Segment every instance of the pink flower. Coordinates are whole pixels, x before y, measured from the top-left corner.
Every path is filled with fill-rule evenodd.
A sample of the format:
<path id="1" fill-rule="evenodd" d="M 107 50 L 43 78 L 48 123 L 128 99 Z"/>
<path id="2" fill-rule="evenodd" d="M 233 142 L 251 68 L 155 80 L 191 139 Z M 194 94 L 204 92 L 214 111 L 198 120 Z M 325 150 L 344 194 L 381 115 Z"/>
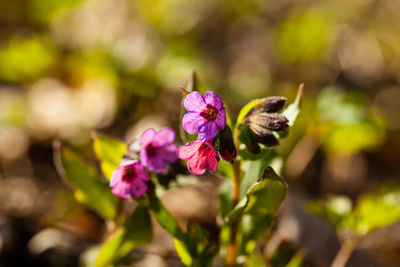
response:
<path id="1" fill-rule="evenodd" d="M 217 134 L 219 128 L 224 129 L 226 122 L 226 115 L 222 99 L 215 93 L 211 91 L 207 91 L 203 97 L 199 92 L 192 92 L 185 98 L 184 105 L 188 113 L 184 115 L 183 120 L 183 127 L 187 133 L 191 134 L 198 133 L 198 139 L 204 142 L 212 140 Z"/>
<path id="2" fill-rule="evenodd" d="M 211 172 L 215 173 L 217 170 L 218 163 L 217 161 L 218 157 L 216 152 L 212 146 L 210 142 L 194 141 L 196 142 L 190 142 L 183 146 L 178 147 L 176 154 L 181 159 L 188 159 L 188 169 L 192 174 L 199 175 L 203 174 L 206 170 L 207 167 Z"/>
<path id="3" fill-rule="evenodd" d="M 175 138 L 175 134 L 173 130 L 169 128 L 165 128 L 158 131 L 158 132 L 151 128 L 146 130 L 145 130 L 141 137 L 141 141 L 140 160 L 142 165 L 148 167 L 151 172 L 158 173 L 162 173 L 165 169 L 167 163 L 171 163 L 177 161 L 176 153 L 177 145 L 173 144 Z"/>
<path id="4" fill-rule="evenodd" d="M 121 198 L 128 199 L 131 197 L 138 198 L 144 194 L 147 190 L 148 186 L 147 184 L 150 180 L 149 176 L 145 168 L 140 164 L 136 161 L 130 161 L 120 165 L 113 173 L 110 181 L 110 185 L 112 189 L 112 193 Z"/>

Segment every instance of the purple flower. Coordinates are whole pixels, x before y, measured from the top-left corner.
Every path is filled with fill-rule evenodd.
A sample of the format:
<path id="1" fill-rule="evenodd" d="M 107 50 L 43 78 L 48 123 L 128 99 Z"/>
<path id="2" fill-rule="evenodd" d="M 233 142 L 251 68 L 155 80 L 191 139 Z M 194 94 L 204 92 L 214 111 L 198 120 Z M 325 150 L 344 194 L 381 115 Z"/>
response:
<path id="1" fill-rule="evenodd" d="M 121 164 L 113 173 L 110 181 L 110 185 L 112 189 L 112 193 L 121 198 L 128 199 L 131 197 L 138 198 L 146 192 L 148 187 L 147 183 L 150 179 L 148 174 L 145 168 L 135 160 Z"/>
<path id="2" fill-rule="evenodd" d="M 212 140 L 217 134 L 219 128 L 224 129 L 226 122 L 226 115 L 222 99 L 215 93 L 211 91 L 207 91 L 203 97 L 199 92 L 191 92 L 185 99 L 184 105 L 188 113 L 184 115 L 183 120 L 183 127 L 187 133 L 191 134 L 198 133 L 198 139 L 204 142 Z"/>
<path id="3" fill-rule="evenodd" d="M 187 166 L 189 171 L 193 174 L 197 175 L 201 175 L 205 173 L 207 167 L 213 173 L 217 172 L 218 160 L 217 162 L 218 157 L 216 152 L 212 146 L 213 145 L 209 142 L 194 141 L 196 142 L 191 142 L 179 147 L 176 153 L 179 158 L 188 160 Z"/>
<path id="4" fill-rule="evenodd" d="M 165 128 L 158 131 L 153 130 L 155 129 L 150 128 L 150 129 L 145 130 L 141 137 L 141 143 L 140 158 L 141 164 L 148 167 L 151 172 L 158 173 L 162 173 L 165 169 L 167 163 L 171 163 L 177 161 L 176 153 L 177 145 L 173 144 L 175 138 L 175 134 L 173 130 L 169 128 Z"/>

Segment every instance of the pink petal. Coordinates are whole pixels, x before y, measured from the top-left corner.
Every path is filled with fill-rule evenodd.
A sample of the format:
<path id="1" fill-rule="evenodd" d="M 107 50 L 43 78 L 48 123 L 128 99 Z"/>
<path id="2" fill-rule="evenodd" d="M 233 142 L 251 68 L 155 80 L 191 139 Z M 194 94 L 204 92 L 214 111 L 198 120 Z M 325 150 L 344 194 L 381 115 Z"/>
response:
<path id="1" fill-rule="evenodd" d="M 122 178 L 124 174 L 124 170 L 122 168 L 118 168 L 113 171 L 112 176 L 110 180 L 110 187 L 114 187 Z"/>
<path id="2" fill-rule="evenodd" d="M 142 164 L 137 163 L 133 168 L 134 168 L 135 175 L 135 179 L 133 180 L 136 180 L 149 181 L 150 179 L 148 174 L 145 168 Z"/>
<path id="3" fill-rule="evenodd" d="M 214 92 L 212 91 L 207 91 L 205 94 L 204 99 L 206 103 L 212 106 L 217 109 L 221 109 L 223 106 L 223 102 L 221 98 Z"/>
<path id="4" fill-rule="evenodd" d="M 131 197 L 131 184 L 120 180 L 116 183 L 112 189 L 112 193 L 117 196 L 121 198 L 128 199 Z"/>
<path id="5" fill-rule="evenodd" d="M 206 162 L 205 158 L 200 155 L 198 155 L 202 153 L 197 153 L 196 155 L 189 159 L 187 164 L 189 172 L 196 175 L 201 175 L 205 173 L 206 169 Z"/>
<path id="6" fill-rule="evenodd" d="M 147 190 L 147 184 L 144 182 L 140 180 L 133 180 L 131 184 L 131 193 L 134 198 L 138 198 L 144 194 Z"/>
<path id="7" fill-rule="evenodd" d="M 149 128 L 144 131 L 141 137 L 141 144 L 142 146 L 146 146 L 153 141 L 154 137 L 156 133 L 156 132 L 153 128 Z"/>
<path id="8" fill-rule="evenodd" d="M 186 110 L 194 112 L 199 112 L 199 113 L 205 109 L 207 105 L 206 104 L 203 97 L 200 93 L 195 91 L 196 92 L 191 92 L 190 94 L 186 96 L 184 103 L 184 106 Z"/>
<path id="9" fill-rule="evenodd" d="M 218 162 L 216 158 L 216 154 L 214 152 L 210 152 L 207 156 L 207 168 L 213 173 L 217 172 Z"/>
<path id="10" fill-rule="evenodd" d="M 183 127 L 188 134 L 193 134 L 197 132 L 198 132 L 199 128 L 206 122 L 205 118 L 200 115 L 197 113 L 186 113 L 183 118 L 182 124 L 183 122 Z"/>
<path id="11" fill-rule="evenodd" d="M 155 133 L 154 142 L 160 146 L 173 143 L 175 138 L 175 133 L 172 129 L 168 128 L 164 128 Z"/>
<path id="12" fill-rule="evenodd" d="M 202 125 L 203 126 L 199 129 L 198 136 L 199 140 L 203 141 L 203 142 L 212 140 L 217 134 L 218 131 L 217 126 L 215 121 L 210 121 L 206 123 Z"/>
<path id="13" fill-rule="evenodd" d="M 177 145 L 175 144 L 171 144 L 164 146 L 164 149 L 163 149 L 161 154 L 164 160 L 168 161 L 169 162 L 175 162 L 177 159 L 176 153 L 177 149 Z"/>
<path id="14" fill-rule="evenodd" d="M 224 129 L 226 124 L 226 114 L 225 109 L 220 109 L 218 112 L 217 116 L 215 121 L 217 125 L 220 129 Z"/>
<path id="15" fill-rule="evenodd" d="M 183 146 L 179 146 L 176 152 L 177 157 L 181 159 L 190 159 L 199 149 L 202 144 L 202 142 L 200 141 L 194 141 L 196 142 L 191 142 Z"/>

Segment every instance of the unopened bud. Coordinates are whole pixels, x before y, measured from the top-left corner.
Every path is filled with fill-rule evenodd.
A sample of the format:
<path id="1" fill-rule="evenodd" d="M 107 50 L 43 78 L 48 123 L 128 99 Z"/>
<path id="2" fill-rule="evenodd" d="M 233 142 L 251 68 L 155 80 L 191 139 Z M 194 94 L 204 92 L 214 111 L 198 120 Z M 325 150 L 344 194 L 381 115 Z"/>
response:
<path id="1" fill-rule="evenodd" d="M 277 138 L 272 134 L 272 132 L 265 128 L 257 124 L 249 124 L 249 127 L 254 135 L 256 139 L 256 141 L 266 146 L 274 146 L 279 144 L 279 142 Z"/>
<path id="2" fill-rule="evenodd" d="M 255 127 L 259 127 L 272 131 L 285 131 L 288 127 L 288 122 L 287 118 L 282 115 L 278 114 L 262 113 L 256 113 L 247 117 L 246 123 L 248 124 L 251 129 Z"/>
<path id="3" fill-rule="evenodd" d="M 261 151 L 260 147 L 257 142 L 256 137 L 247 125 L 243 124 L 241 124 L 240 127 L 240 133 L 239 140 L 244 144 L 245 144 L 247 151 L 251 153 L 252 154 L 259 154 Z"/>
<path id="4" fill-rule="evenodd" d="M 250 114 L 258 113 L 262 112 L 267 113 L 271 113 L 278 112 L 283 109 L 287 101 L 287 98 L 279 96 L 274 96 L 266 98 L 261 104 L 260 104 L 254 107 L 250 112 Z"/>
<path id="5" fill-rule="evenodd" d="M 226 161 L 232 162 L 236 156 L 236 150 L 232 135 L 231 128 L 230 130 L 229 126 L 225 126 L 225 128 L 224 129 L 220 131 L 219 138 L 219 142 L 218 151 L 221 158 Z"/>

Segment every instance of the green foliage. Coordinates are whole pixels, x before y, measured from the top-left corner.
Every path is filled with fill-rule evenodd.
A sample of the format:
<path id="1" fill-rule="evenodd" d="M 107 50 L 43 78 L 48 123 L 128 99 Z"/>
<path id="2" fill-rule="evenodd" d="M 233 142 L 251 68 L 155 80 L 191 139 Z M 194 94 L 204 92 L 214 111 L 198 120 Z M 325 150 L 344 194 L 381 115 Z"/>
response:
<path id="1" fill-rule="evenodd" d="M 298 89 L 297 95 L 295 101 L 286 108 L 282 113 L 282 115 L 286 117 L 289 121 L 288 125 L 291 126 L 293 125 L 300 111 L 301 102 L 303 91 L 304 84 L 301 84 Z"/>
<path id="2" fill-rule="evenodd" d="M 13 82 L 23 82 L 35 78 L 49 68 L 53 63 L 55 56 L 54 46 L 49 39 L 34 37 L 36 38 L 25 39 L 15 38 L 10 40 L 6 46 L 0 50 L 0 65 L 2 66 L 0 69 L 0 79 Z"/>
<path id="3" fill-rule="evenodd" d="M 374 229 L 380 227 L 390 224 L 400 219 L 400 188 L 398 186 L 389 188 L 384 187 L 380 191 L 365 194 L 360 197 L 356 205 L 352 208 L 351 201 L 347 197 L 339 196 L 334 196 L 320 202 L 312 202 L 308 203 L 307 208 L 309 212 L 323 217 L 340 231 L 346 230 L 350 230 L 354 232 L 359 236 L 363 236 Z"/>
<path id="4" fill-rule="evenodd" d="M 266 167 L 262 176 L 256 183 L 251 186 L 246 195 L 229 214 L 225 217 L 225 223 L 230 224 L 232 221 L 241 219 L 241 227 L 242 233 L 240 245 L 240 255 L 247 255 L 251 253 L 258 238 L 261 234 L 268 227 L 281 203 L 285 197 L 287 189 L 287 185 L 275 172 L 271 167 Z"/>
<path id="5" fill-rule="evenodd" d="M 118 139 L 110 137 L 100 134 L 96 134 L 94 139 L 93 146 L 95 153 L 97 157 L 100 161 L 102 171 L 105 177 L 110 181 L 113 171 L 118 168 L 120 162 L 123 156 L 127 150 L 126 144 Z"/>
<path id="6" fill-rule="evenodd" d="M 150 243 L 152 239 L 153 235 L 152 225 L 150 215 L 146 207 L 138 206 L 132 214 L 127 219 L 124 224 L 114 232 L 102 246 L 96 260 L 95 266 L 98 267 L 114 266 L 113 262 L 124 256 L 132 250 L 133 248 Z"/>
<path id="7" fill-rule="evenodd" d="M 75 190 L 75 196 L 77 200 L 95 209 L 101 215 L 108 219 L 113 219 L 116 214 L 117 197 L 112 194 L 108 183 L 101 179 L 100 175 L 94 167 L 86 162 L 82 154 L 80 154 L 66 144 L 56 149 L 56 161 L 60 163 L 61 172 L 65 174 L 64 176 L 67 182 L 73 186 Z"/>
<path id="8" fill-rule="evenodd" d="M 199 225 L 195 224 L 187 223 L 187 227 L 186 232 L 183 232 L 173 216 L 169 212 L 154 193 L 149 195 L 149 201 L 150 207 L 156 219 L 161 226 L 174 237 L 175 247 L 184 264 L 192 266 L 210 266 L 212 260 L 218 251 L 211 243 L 208 233 L 202 229 Z"/>
<path id="9" fill-rule="evenodd" d="M 280 178 L 271 167 L 267 167 L 259 181 L 250 188 L 247 193 L 247 202 L 243 209 L 241 229 L 241 238 L 239 250 L 239 255 L 247 255 L 251 253 L 259 237 L 271 223 L 280 205 L 285 198 L 287 189 L 287 185 L 285 181 Z"/>

